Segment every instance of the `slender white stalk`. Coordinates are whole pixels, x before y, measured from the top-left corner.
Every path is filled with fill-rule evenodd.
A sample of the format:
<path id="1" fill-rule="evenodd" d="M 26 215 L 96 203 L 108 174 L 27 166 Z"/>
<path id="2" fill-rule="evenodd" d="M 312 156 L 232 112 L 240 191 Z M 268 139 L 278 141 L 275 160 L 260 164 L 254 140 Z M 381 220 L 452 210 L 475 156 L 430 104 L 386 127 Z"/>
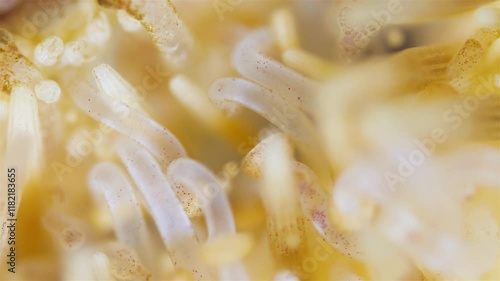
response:
<path id="1" fill-rule="evenodd" d="M 152 216 L 159 231 L 164 243 L 168 250 L 175 266 L 185 268 L 190 270 L 197 280 L 205 280 L 212 275 L 199 260 L 197 255 L 198 243 L 194 233 L 192 224 L 168 181 L 165 177 L 159 165 L 150 153 L 136 143 L 128 141 L 123 141 L 118 144 L 118 154 L 132 176 L 137 186 L 143 195 L 149 207 Z"/>
<path id="2" fill-rule="evenodd" d="M 192 54 L 194 40 L 191 33 L 178 15 L 170 1 L 153 1 L 131 0 L 130 11 L 138 11 L 134 15 L 142 24 L 151 37 L 162 54 L 166 62 L 175 68 L 183 68 L 188 62 Z"/>
<path id="3" fill-rule="evenodd" d="M 317 232 L 334 248 L 348 256 L 359 259 L 363 255 L 356 237 L 346 233 L 342 233 L 331 221 L 328 217 L 328 209 L 329 211 L 328 200 L 329 196 L 320 185 L 313 171 L 305 165 L 299 162 L 293 161 L 293 173 L 297 181 L 298 195 L 302 211 L 307 218 L 313 225 Z M 263 140 L 254 147 L 245 157 L 242 161 L 242 167 L 244 172 L 255 178 L 262 178 L 264 171 L 264 166 L 265 152 L 269 150 L 269 145 L 278 135 L 274 135 Z M 290 158 L 293 151 L 289 151 Z"/>
<path id="4" fill-rule="evenodd" d="M 257 113 L 265 118 L 287 135 L 296 143 L 307 164 L 314 168 L 323 183 L 330 181 L 330 172 L 319 143 L 317 132 L 311 120 L 298 108 L 289 104 L 287 100 L 267 89 L 249 81 L 238 78 L 223 78 L 213 82 L 209 91 L 210 96 L 213 102 L 223 108 L 234 108 L 235 104 L 243 106 Z"/>
<path id="5" fill-rule="evenodd" d="M 183 22 L 179 17 L 174 7 L 170 1 L 155 1 L 133 0 L 116 1 L 114 0 L 98 0 L 102 6 L 123 9 L 140 22 L 160 51 L 165 61 L 174 68 L 179 69 L 185 66 L 189 61 L 193 51 L 193 38 L 191 33 Z"/>
<path id="6" fill-rule="evenodd" d="M 328 217 L 329 210 L 328 201 L 329 196 L 321 186 L 315 176 L 313 171 L 308 167 L 302 163 L 296 162 L 294 169 L 296 175 L 299 179 L 298 183 L 299 187 L 299 195 L 301 206 L 303 211 L 318 233 L 334 248 L 350 257 L 362 260 L 363 254 L 360 243 L 355 235 L 343 232 L 338 229 Z"/>
<path id="7" fill-rule="evenodd" d="M 94 68 L 93 72 L 95 80 L 101 92 L 109 97 L 114 100 L 119 100 L 128 106 L 143 113 L 147 112 L 141 107 L 140 102 L 142 98 L 139 95 L 132 85 L 131 85 L 115 70 L 111 66 L 107 64 L 101 64 Z"/>
<path id="8" fill-rule="evenodd" d="M 18 184 L 21 188 L 30 177 L 37 176 L 42 166 L 43 160 L 42 139 L 41 135 L 37 101 L 33 92 L 27 86 L 15 86 L 12 91 L 10 96 L 9 111 L 9 122 L 7 134 L 6 154 L 3 159 L 5 167 L 16 167 L 20 173 L 17 177 Z M 19 151 L 24 151 L 20 155 Z"/>
<path id="9" fill-rule="evenodd" d="M 142 262 L 134 250 L 126 246 L 119 243 L 112 243 L 104 246 L 103 251 L 107 259 L 108 270 L 116 279 L 121 280 L 128 280 L 147 281 L 151 279 L 151 274 L 144 266 Z"/>
<path id="10" fill-rule="evenodd" d="M 119 241 L 137 252 L 142 261 L 148 264 L 153 264 L 151 238 L 138 201 L 134 193 L 134 189 L 124 173 L 119 166 L 110 162 L 103 162 L 94 166 L 90 172 L 88 180 L 92 189 L 97 190 L 103 193 L 105 197 L 113 218 L 115 232 Z"/>
<path id="11" fill-rule="evenodd" d="M 284 66 L 278 62 L 262 54 L 268 52 L 275 45 L 275 39 L 270 29 L 260 29 L 250 34 L 238 44 L 233 54 L 233 62 L 238 72 L 248 79 L 253 81 L 272 91 L 273 94 L 285 100 L 287 104 L 301 109 L 307 112 L 313 112 L 313 95 L 316 86 L 313 82 L 294 71 Z"/>
<path id="12" fill-rule="evenodd" d="M 267 119 L 285 133 L 295 139 L 305 144 L 310 144 L 314 143 L 315 132 L 311 121 L 296 107 L 290 105 L 286 99 L 261 86 L 241 78 L 223 78 L 213 82 L 209 91 L 210 96 L 215 103 L 222 107 L 232 106 L 236 103 L 254 111 Z"/>
<path id="13" fill-rule="evenodd" d="M 175 184 L 179 184 L 183 186 L 193 193 L 200 202 L 205 218 L 207 225 L 209 242 L 221 236 L 229 234 L 235 234 L 235 225 L 229 201 L 220 182 L 213 173 L 201 164 L 193 160 L 186 158 L 179 158 L 171 163 L 168 169 L 168 178 Z M 250 280 L 241 261 L 237 260 L 228 265 L 220 265 L 219 270 L 221 280 Z M 226 250 L 231 252 L 231 249 Z"/>
<path id="14" fill-rule="evenodd" d="M 284 135 L 280 134 L 275 134 L 265 149 L 263 165 L 261 195 L 267 215 L 267 229 L 270 246 L 274 255 L 280 263 L 291 265 L 296 263 L 305 250 L 306 235 L 303 218 L 298 197 L 297 183 L 293 174 L 293 167 L 291 155 L 292 150 L 289 143 Z"/>
<path id="15" fill-rule="evenodd" d="M 121 133 L 133 139 L 142 145 L 154 155 L 165 169 L 172 160 L 187 155 L 182 145 L 172 133 L 149 117 L 136 110 L 132 109 L 126 104 L 117 99 L 112 99 L 101 93 L 87 82 L 72 80 L 70 87 L 74 89 L 71 93 L 74 101 L 82 110 L 93 118 L 99 121 Z"/>

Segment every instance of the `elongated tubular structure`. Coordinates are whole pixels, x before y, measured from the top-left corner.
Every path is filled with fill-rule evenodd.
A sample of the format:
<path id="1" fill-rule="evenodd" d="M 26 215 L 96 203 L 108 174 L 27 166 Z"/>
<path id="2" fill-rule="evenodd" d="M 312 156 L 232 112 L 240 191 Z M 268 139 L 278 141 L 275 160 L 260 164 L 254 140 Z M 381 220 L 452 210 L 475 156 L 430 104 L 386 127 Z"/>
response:
<path id="1" fill-rule="evenodd" d="M 147 281 L 151 279 L 151 273 L 146 269 L 134 250 L 120 243 L 115 242 L 105 245 L 103 256 L 101 256 L 101 263 L 104 258 L 105 265 L 101 264 L 100 273 L 106 274 L 106 268 L 102 268 L 107 265 L 107 271 L 111 274 L 118 280 L 128 280 Z"/>
<path id="2" fill-rule="evenodd" d="M 137 252 L 142 261 L 148 264 L 154 264 L 151 253 L 152 253 L 151 238 L 149 233 L 138 201 L 134 193 L 134 189 L 125 174 L 118 165 L 110 162 L 103 162 L 94 166 L 90 172 L 88 180 L 91 188 L 103 192 L 110 210 L 113 218 L 114 228 L 119 241 Z"/>
<path id="3" fill-rule="evenodd" d="M 125 10 L 136 19 L 140 21 L 144 28 L 148 33 L 162 54 L 166 62 L 173 67 L 177 69 L 184 67 L 188 62 L 192 52 L 193 44 L 194 39 L 182 20 L 178 16 L 173 5 L 170 1 L 118 0 L 99 0 L 100 5 L 107 7 L 119 8 Z"/>
<path id="4" fill-rule="evenodd" d="M 23 186 L 29 178 L 38 176 L 43 161 L 42 154 L 42 137 L 41 135 L 37 101 L 33 92 L 27 86 L 15 86 L 12 91 L 10 96 L 9 111 L 9 121 L 7 135 L 6 152 L 3 159 L 3 165 L 17 168 L 20 174 L 17 177 L 19 187 Z M 18 151 L 25 151 L 20 156 Z M 18 199 L 20 198 L 20 194 L 18 194 Z"/>
<path id="5" fill-rule="evenodd" d="M 345 233 L 340 232 L 328 217 L 328 195 L 320 185 L 313 171 L 303 163 L 293 161 L 293 173 L 297 181 L 298 195 L 303 213 L 312 224 L 320 236 L 324 239 L 333 247 L 346 255 L 357 259 L 361 259 L 363 254 L 355 237 Z M 268 147 L 272 137 L 265 139 L 255 146 L 245 157 L 242 162 L 242 167 L 245 172 L 252 177 L 257 178 L 261 178 L 263 173 L 263 168 L 264 154 Z"/>
<path id="6" fill-rule="evenodd" d="M 172 162 L 167 171 L 168 177 L 173 183 L 180 184 L 184 186 L 194 194 L 200 202 L 207 221 L 208 234 L 209 239 L 222 234 L 231 233 L 235 232 L 234 220 L 228 199 L 219 181 L 214 174 L 201 164 L 189 158 L 179 158 Z"/>
<path id="7" fill-rule="evenodd" d="M 357 259 L 363 259 L 363 252 L 357 240 L 353 235 L 346 233 L 342 233 L 331 221 L 328 216 L 328 200 L 329 196 L 321 186 L 315 177 L 314 172 L 307 166 L 299 162 L 295 162 L 294 170 L 295 174 L 298 179 L 299 190 L 300 196 L 299 196 L 302 209 L 304 213 L 313 225 L 317 232 L 334 248 L 348 256 Z"/>
<path id="8" fill-rule="evenodd" d="M 211 99 L 222 108 L 234 106 L 234 103 L 241 105 L 259 114 L 268 120 L 297 143 L 306 160 L 314 167 L 322 180 L 329 180 L 330 176 L 329 167 L 322 157 L 317 139 L 317 134 L 312 123 L 302 111 L 295 107 L 289 105 L 283 97 L 276 95 L 267 89 L 256 84 L 240 78 L 222 78 L 213 82 L 209 91 Z"/>
<path id="9" fill-rule="evenodd" d="M 199 260 L 196 251 L 198 242 L 195 236 L 192 224 L 182 206 L 164 175 L 160 166 L 153 156 L 139 145 L 129 140 L 118 142 L 118 154 L 132 176 L 137 186 L 143 195 L 149 207 L 152 216 L 159 231 L 165 245 L 171 256 L 174 266 L 190 270 L 196 280 L 204 280 L 211 278 L 211 274 Z"/>
<path id="10" fill-rule="evenodd" d="M 312 124 L 302 112 L 298 108 L 290 106 L 283 97 L 274 94 L 267 89 L 244 79 L 238 78 L 223 78 L 217 80 L 211 85 L 210 92 L 211 99 L 219 106 L 224 107 L 232 103 L 236 103 L 254 111 L 268 120 L 285 133 L 301 143 L 310 144 L 314 141 L 311 137 L 315 134 Z"/>
<path id="11" fill-rule="evenodd" d="M 95 80 L 98 86 L 100 91 L 111 98 L 119 100 L 128 106 L 141 112 L 145 114 L 147 112 L 142 108 L 140 104 L 141 98 L 136 90 L 115 70 L 109 65 L 105 64 L 102 64 L 94 68 L 93 72 Z"/>
<path id="12" fill-rule="evenodd" d="M 293 149 L 283 134 L 276 134 L 269 137 L 269 141 L 263 153 L 263 165 L 261 195 L 267 215 L 267 229 L 270 246 L 275 256 L 279 262 L 292 267 L 296 266 L 298 257 L 306 250 L 306 236 L 302 212 L 298 198 L 298 191 L 295 187 L 296 183 L 293 173 L 293 165 L 291 159 Z"/>
<path id="13" fill-rule="evenodd" d="M 37 102 L 33 92 L 28 88 L 24 86 L 15 86 L 11 92 L 9 106 L 8 126 L 6 140 L 6 151 L 1 160 L 0 167 L 5 173 L 14 174 L 15 182 L 8 181 L 14 177 L 7 177 L 7 174 L 1 178 L 0 191 L 4 196 L 0 197 L 0 250 L 4 251 L 4 247 L 8 247 L 7 240 L 9 233 L 7 226 L 7 217 L 12 218 L 16 216 L 22 196 L 24 187 L 30 179 L 35 179 L 38 177 L 42 163 L 42 144 L 38 112 Z M 8 206 L 8 193 L 10 197 L 15 199 L 15 210 Z"/>
<path id="14" fill-rule="evenodd" d="M 186 158 L 179 158 L 171 163 L 168 169 L 168 177 L 173 183 L 180 184 L 193 193 L 198 200 L 203 202 L 200 203 L 207 223 L 209 241 L 221 236 L 229 234 L 235 234 L 235 227 L 232 212 L 229 201 L 226 194 L 219 181 L 213 173 L 201 164 L 193 160 Z M 250 280 L 243 265 L 240 261 L 235 261 L 229 265 L 220 267 L 220 276 L 222 280 Z M 234 279 L 225 279 L 224 276 L 230 277 Z"/>
<path id="15" fill-rule="evenodd" d="M 253 81 L 270 90 L 273 94 L 278 96 L 285 100 L 288 105 L 296 107 L 307 112 L 312 112 L 313 104 L 313 95 L 315 88 L 315 84 L 311 81 L 298 73 L 286 67 L 274 60 L 262 54 L 266 52 L 274 46 L 275 40 L 271 30 L 267 29 L 260 29 L 250 34 L 238 44 L 233 54 L 233 62 L 238 72 L 246 78 Z"/>
<path id="16" fill-rule="evenodd" d="M 164 170 L 173 159 L 187 155 L 182 145 L 172 133 L 149 117 L 140 112 L 129 107 L 128 105 L 117 99 L 112 99 L 102 94 L 94 87 L 87 82 L 74 80 L 70 80 L 69 84 L 76 90 L 70 92 L 75 103 L 87 114 L 96 120 L 133 139 L 142 145 L 152 153 L 160 163 Z"/>

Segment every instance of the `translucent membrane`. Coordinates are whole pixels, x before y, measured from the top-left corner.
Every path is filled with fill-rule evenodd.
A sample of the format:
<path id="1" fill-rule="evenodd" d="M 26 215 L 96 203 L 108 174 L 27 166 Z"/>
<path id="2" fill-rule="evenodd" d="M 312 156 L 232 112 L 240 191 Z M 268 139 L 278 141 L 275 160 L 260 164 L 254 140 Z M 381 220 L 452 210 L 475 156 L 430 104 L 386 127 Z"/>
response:
<path id="1" fill-rule="evenodd" d="M 273 254 L 279 262 L 289 266 L 295 265 L 299 258 L 305 250 L 305 229 L 296 187 L 296 182 L 293 175 L 293 166 L 291 160 L 291 155 L 292 149 L 286 138 L 283 135 L 277 134 L 272 136 L 265 150 L 264 157 L 262 178 L 261 195 L 266 211 L 267 230 L 270 247 Z"/>
<path id="2" fill-rule="evenodd" d="M 45 66 L 51 66 L 57 63 L 64 51 L 64 44 L 63 40 L 59 37 L 55 36 L 52 36 L 47 38 L 36 46 L 34 53 L 35 61 L 39 64 Z"/>
<path id="3" fill-rule="evenodd" d="M 145 199 L 159 232 L 176 268 L 184 268 L 189 270 L 197 280 L 204 280 L 212 275 L 206 270 L 204 265 L 199 260 L 197 256 L 197 247 L 198 243 L 193 230 L 193 227 L 189 218 L 164 175 L 159 165 L 153 157 L 142 147 L 130 141 L 123 141 L 118 144 L 118 153 Z"/>
<path id="4" fill-rule="evenodd" d="M 64 214 L 54 211 L 50 211 L 44 215 L 42 220 L 44 228 L 51 233 L 57 242 L 61 245 L 64 250 L 76 250 L 80 248 L 86 240 L 86 235 L 79 222 L 72 218 Z"/>
<path id="5" fill-rule="evenodd" d="M 308 112 L 312 112 L 312 102 L 315 85 L 314 83 L 301 75 L 285 67 L 278 62 L 263 54 L 270 52 L 275 43 L 274 37 L 271 31 L 267 29 L 260 29 L 251 33 L 237 45 L 233 54 L 233 63 L 239 73 L 249 80 L 251 80 L 269 90 L 276 96 L 284 100 L 286 105 L 300 109 Z"/>
<path id="6" fill-rule="evenodd" d="M 143 99 L 135 89 L 132 85 L 131 85 L 115 70 L 109 65 L 105 64 L 101 64 L 93 69 L 94 78 L 101 92 L 106 95 L 113 100 L 118 100 L 130 107 L 143 113 L 147 112 L 141 107 L 140 103 Z"/>
<path id="7" fill-rule="evenodd" d="M 130 0 L 123 1 L 109 0 L 99 0 L 100 5 L 107 7 L 111 7 L 124 9 L 141 23 L 145 29 L 149 34 L 162 54 L 166 62 L 175 68 L 182 68 L 187 64 L 191 55 L 193 46 L 193 37 L 183 22 L 178 16 L 173 5 L 168 1 L 152 1 Z"/>
<path id="8" fill-rule="evenodd" d="M 138 111 L 131 108 L 119 99 L 114 99 L 102 94 L 87 82 L 73 80 L 69 83 L 70 87 L 74 89 L 71 94 L 74 101 L 86 114 L 138 142 L 150 151 L 158 160 L 164 169 L 170 162 L 176 158 L 181 157 L 186 155 L 184 148 L 173 134 L 149 117 Z"/>
<path id="9" fill-rule="evenodd" d="M 116 236 L 120 242 L 134 250 L 144 262 L 153 264 L 151 238 L 149 233 L 140 207 L 132 186 L 125 174 L 117 165 L 110 162 L 103 162 L 94 166 L 90 172 L 89 177 L 89 185 L 95 190 L 99 190 L 103 192 L 112 215 Z"/>

